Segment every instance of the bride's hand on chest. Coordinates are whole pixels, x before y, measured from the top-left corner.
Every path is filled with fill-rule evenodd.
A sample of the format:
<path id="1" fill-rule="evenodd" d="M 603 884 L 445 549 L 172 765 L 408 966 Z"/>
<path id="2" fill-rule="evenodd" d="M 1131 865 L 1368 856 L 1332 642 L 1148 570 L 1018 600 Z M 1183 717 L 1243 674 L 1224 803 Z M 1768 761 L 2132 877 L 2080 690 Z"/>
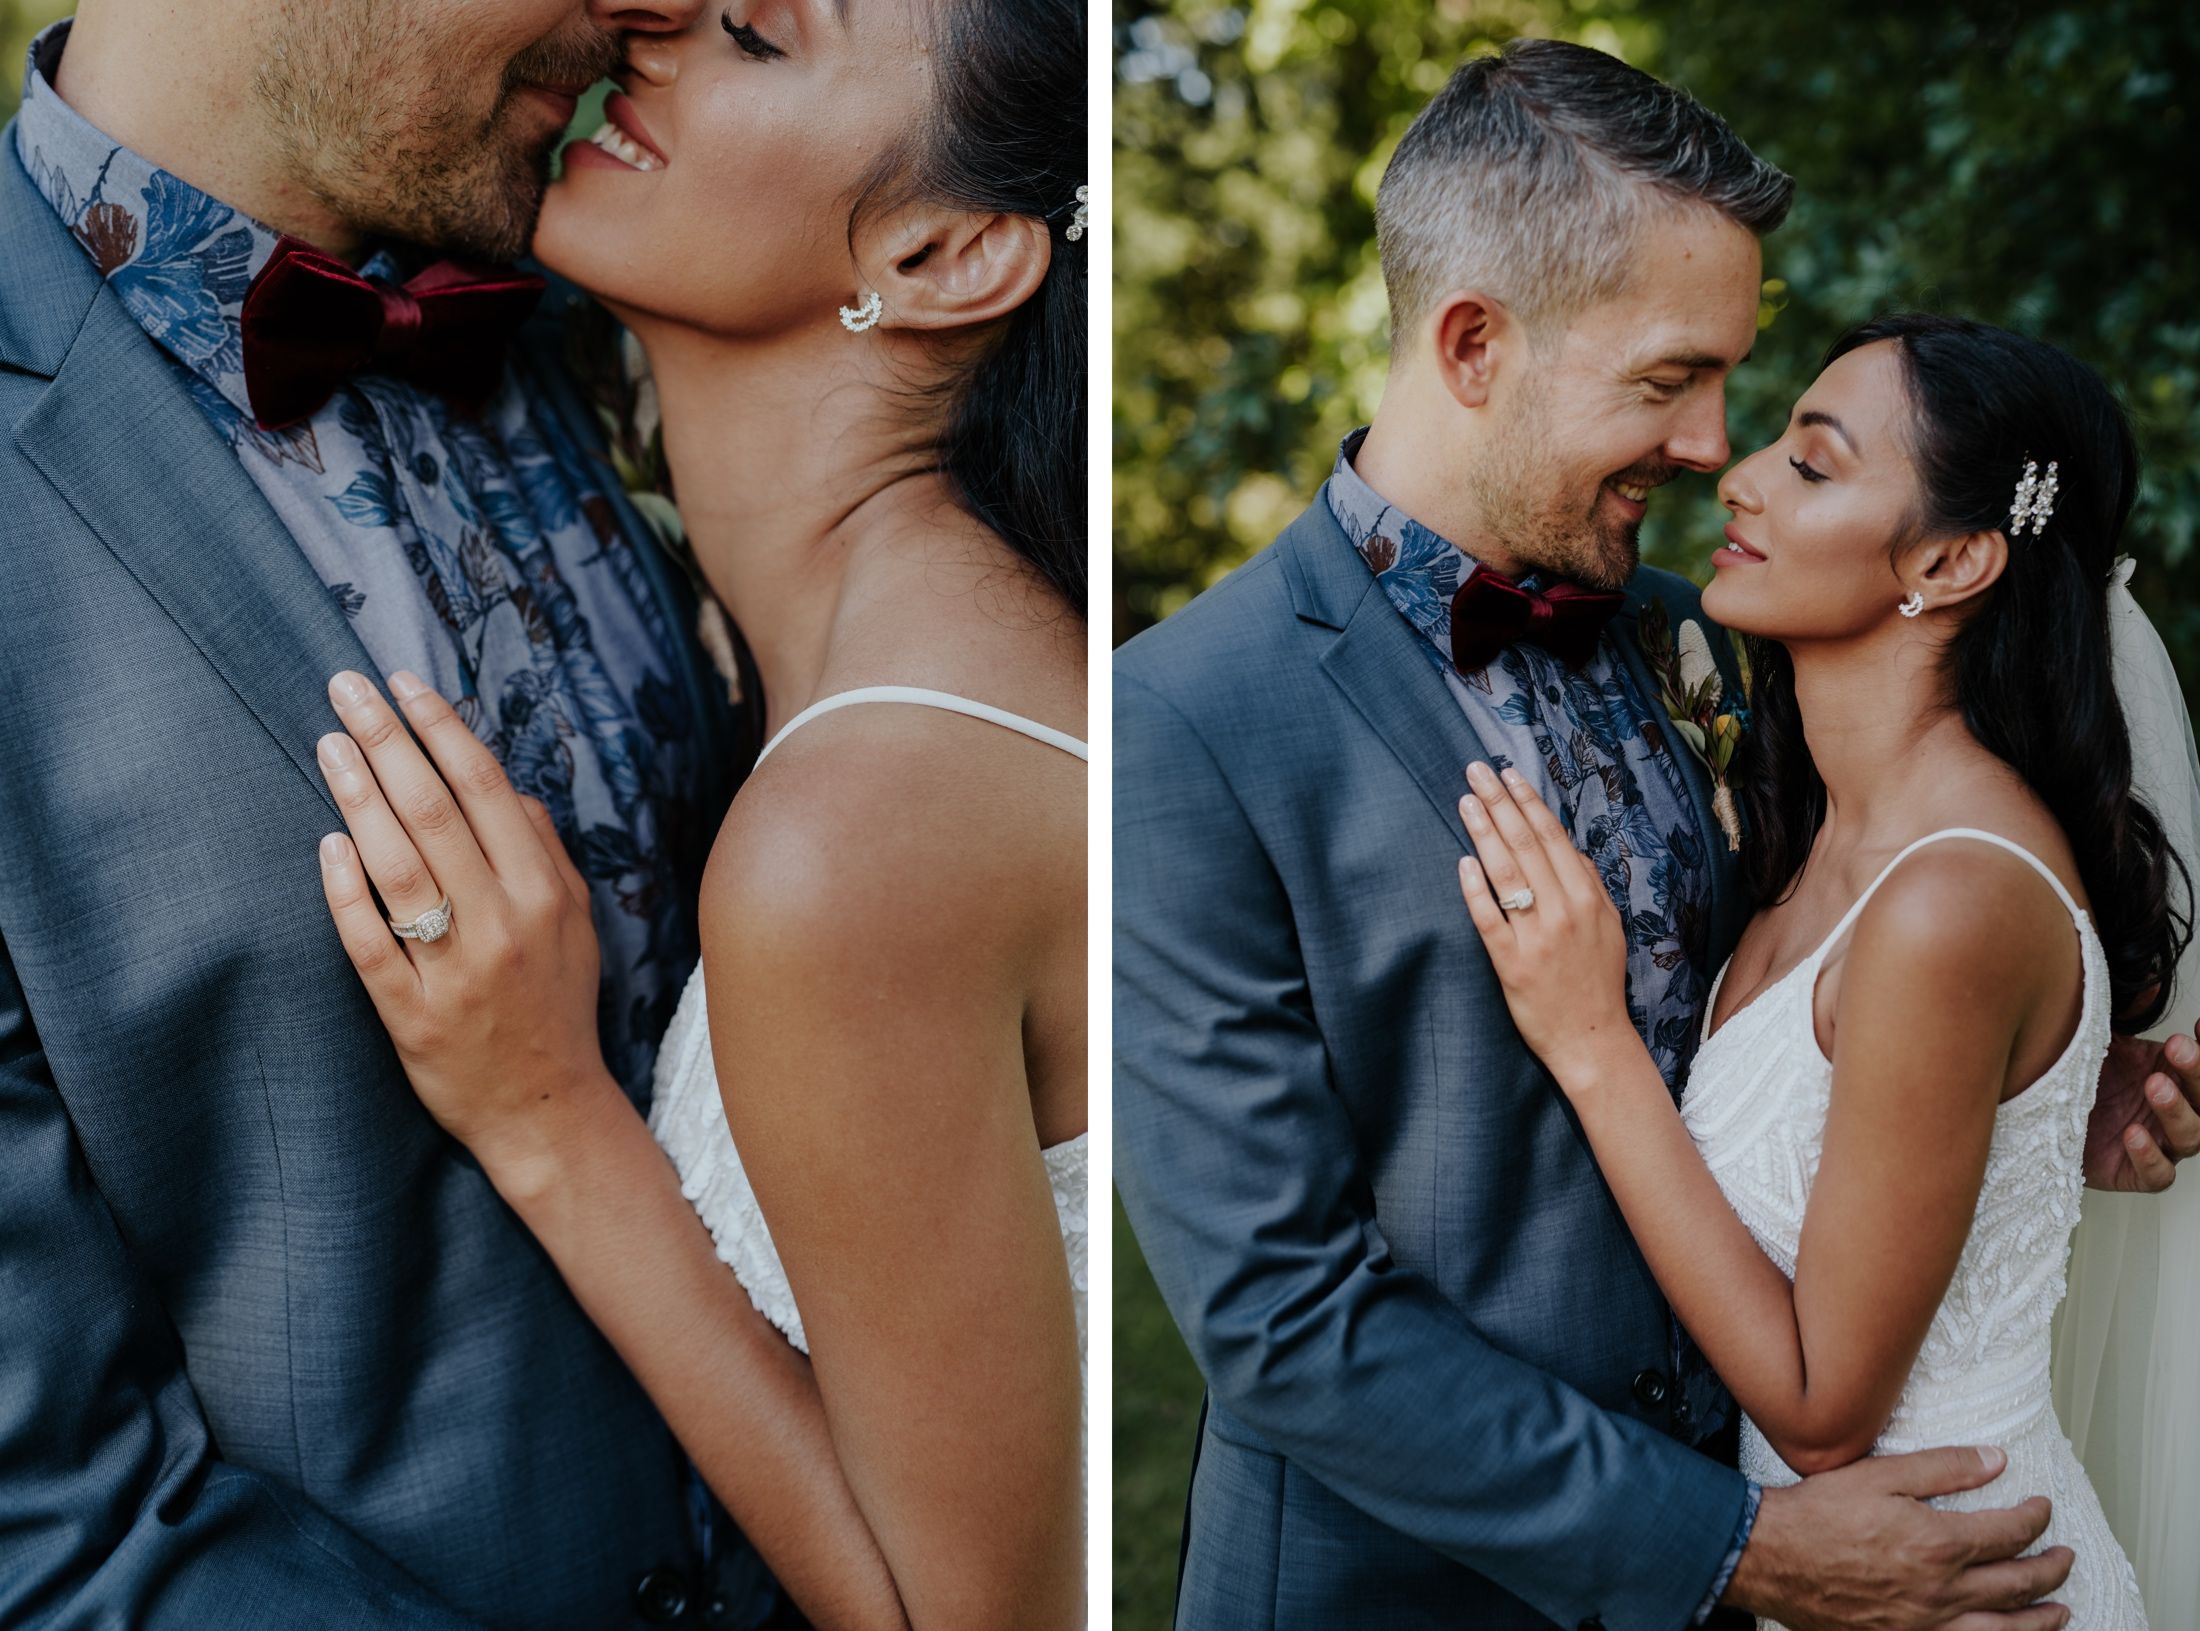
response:
<path id="1" fill-rule="evenodd" d="M 376 1007 L 416 1092 L 436 1120 L 492 1168 L 526 1159 L 530 1149 L 615 1088 L 602 1061 L 597 1026 L 599 954 L 585 882 L 564 850 L 545 807 L 516 793 L 498 762 L 439 694 L 402 671 L 389 677 L 403 719 L 362 676 L 345 672 L 330 680 L 330 699 L 344 728 L 319 740 L 318 761 L 350 834 L 328 834 L 319 851 L 325 895 L 347 954 Z"/>
<path id="2" fill-rule="evenodd" d="M 1467 767 L 1470 790 L 1459 807 L 1475 852 L 1460 861 L 1460 887 L 1522 1037 L 1569 1093 L 1603 1076 L 1614 1058 L 1643 1048 L 1625 1005 L 1627 943 L 1624 925 L 1596 869 L 1523 777 L 1508 769 L 1502 777 L 1480 763 Z"/>

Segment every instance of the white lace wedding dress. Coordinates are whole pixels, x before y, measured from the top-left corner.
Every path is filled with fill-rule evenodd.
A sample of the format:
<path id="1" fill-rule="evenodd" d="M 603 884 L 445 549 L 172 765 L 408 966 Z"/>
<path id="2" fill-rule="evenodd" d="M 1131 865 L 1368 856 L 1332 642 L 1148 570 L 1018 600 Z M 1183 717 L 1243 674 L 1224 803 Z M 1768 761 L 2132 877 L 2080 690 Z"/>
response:
<path id="1" fill-rule="evenodd" d="M 2051 1497 L 2054 1518 L 2039 1546 L 2068 1545 L 2077 1554 L 2073 1573 L 2054 1599 L 2071 1608 L 2070 1631 L 2145 1631 L 2146 1619 L 2133 1572 L 2050 1406 L 2051 1321 L 2065 1291 L 2065 1267 L 2081 1200 L 2084 1135 L 2109 1040 L 2109 970 L 2094 927 L 2051 871 L 2028 852 L 1997 835 L 1955 828 L 1918 841 L 1895 858 L 1813 954 L 1735 1013 L 1701 1045 L 1683 1096 L 1682 1118 L 1730 1204 L 1766 1252 L 1792 1278 L 1809 1194 L 1822 1151 L 1834 1072 L 1816 1043 L 1812 1004 L 1818 970 L 1888 874 L 1923 844 L 1957 837 L 1995 844 L 2023 858 L 2045 877 L 2077 921 L 2085 989 L 2079 1026 L 2066 1051 L 2043 1077 L 1999 1108 L 1975 1217 L 1950 1286 L 1875 1453 L 1892 1454 L 1943 1446 L 1998 1446 L 2009 1455 L 2004 1474 L 1982 1489 L 1935 1500 L 1934 1505 L 1967 1510 L 2010 1506 L 2037 1493 Z M 1745 1416 L 1741 1452 L 1743 1473 L 1768 1488 L 1798 1479 Z M 1706 1028 L 1723 974 L 1707 1001 Z"/>
<path id="2" fill-rule="evenodd" d="M 654 1074 L 650 1128 L 680 1174 L 682 1190 L 712 1234 L 719 1258 L 729 1266 L 754 1304 L 802 1352 L 810 1351 L 800 1312 L 725 1118 L 709 1037 L 702 968 L 699 964 L 686 986 L 662 1043 Z M 1075 1303 L 1081 1381 L 1086 1371 L 1087 1238 L 1085 1134 L 1041 1151 L 1052 1191 Z M 758 763 L 794 730 L 823 713 L 858 703 L 895 702 L 943 709 L 999 724 L 1084 759 L 1085 744 L 1035 722 L 950 694 L 899 687 L 868 687 L 831 696 L 797 715 L 767 743 Z"/>

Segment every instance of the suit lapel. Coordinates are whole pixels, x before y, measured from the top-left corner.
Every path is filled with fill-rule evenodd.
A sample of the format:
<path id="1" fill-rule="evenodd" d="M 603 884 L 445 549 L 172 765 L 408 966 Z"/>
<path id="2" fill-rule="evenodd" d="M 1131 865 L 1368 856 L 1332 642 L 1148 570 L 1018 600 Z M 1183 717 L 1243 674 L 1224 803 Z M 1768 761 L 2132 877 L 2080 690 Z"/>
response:
<path id="1" fill-rule="evenodd" d="M 1454 699 L 1433 677 L 1419 636 L 1387 599 L 1329 511 L 1325 491 L 1277 542 L 1300 620 L 1337 632 L 1320 650 L 1320 665 L 1421 788 L 1457 845 L 1472 850 L 1456 806 L 1466 790 L 1464 771 L 1469 762 L 1491 756 Z"/>
<path id="2" fill-rule="evenodd" d="M 175 620 L 335 812 L 313 754 L 317 737 L 338 726 L 325 694 L 325 679 L 340 668 L 375 675 L 373 661 L 303 553 L 185 389 L 179 372 L 109 291 L 98 291 L 50 387 L 13 429 L 19 448 L 156 602 Z"/>

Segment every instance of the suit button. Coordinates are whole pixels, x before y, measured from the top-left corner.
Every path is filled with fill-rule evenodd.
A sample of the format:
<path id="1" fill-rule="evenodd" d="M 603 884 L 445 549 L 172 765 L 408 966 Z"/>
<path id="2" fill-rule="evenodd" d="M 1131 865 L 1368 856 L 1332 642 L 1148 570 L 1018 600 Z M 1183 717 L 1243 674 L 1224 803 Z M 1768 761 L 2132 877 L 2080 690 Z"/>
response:
<path id="1" fill-rule="evenodd" d="M 1645 1369 L 1634 1376 L 1632 1383 L 1632 1392 L 1637 1401 L 1646 1408 L 1654 1409 L 1665 1403 L 1669 1392 L 1669 1385 L 1666 1377 L 1657 1369 Z"/>
<path id="2" fill-rule="evenodd" d="M 686 1581 L 676 1569 L 660 1566 L 645 1573 L 636 1584 L 634 1598 L 636 1611 L 650 1625 L 674 1625 L 686 1615 L 689 1605 L 689 1589 Z"/>

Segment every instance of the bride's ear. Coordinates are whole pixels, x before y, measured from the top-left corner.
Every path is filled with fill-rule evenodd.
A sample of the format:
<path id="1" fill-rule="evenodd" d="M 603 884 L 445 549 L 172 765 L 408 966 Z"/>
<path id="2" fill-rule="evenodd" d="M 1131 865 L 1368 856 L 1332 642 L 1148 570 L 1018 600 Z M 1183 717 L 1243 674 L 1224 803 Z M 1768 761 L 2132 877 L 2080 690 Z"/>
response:
<path id="1" fill-rule="evenodd" d="M 874 251 L 883 263 L 878 274 L 883 298 L 884 326 L 944 332 L 985 323 L 1010 313 L 1036 293 L 1049 269 L 1053 247 L 1047 223 L 1034 217 L 1000 212 L 932 211 L 907 214 L 883 230 Z"/>
<path id="2" fill-rule="evenodd" d="M 1957 606 L 1982 594 L 2000 580 L 2009 560 L 2009 543 L 2003 531 L 1994 529 L 1928 541 L 1918 546 L 1905 575 L 1911 586 L 1924 592 L 1928 606 L 1936 611 Z"/>

